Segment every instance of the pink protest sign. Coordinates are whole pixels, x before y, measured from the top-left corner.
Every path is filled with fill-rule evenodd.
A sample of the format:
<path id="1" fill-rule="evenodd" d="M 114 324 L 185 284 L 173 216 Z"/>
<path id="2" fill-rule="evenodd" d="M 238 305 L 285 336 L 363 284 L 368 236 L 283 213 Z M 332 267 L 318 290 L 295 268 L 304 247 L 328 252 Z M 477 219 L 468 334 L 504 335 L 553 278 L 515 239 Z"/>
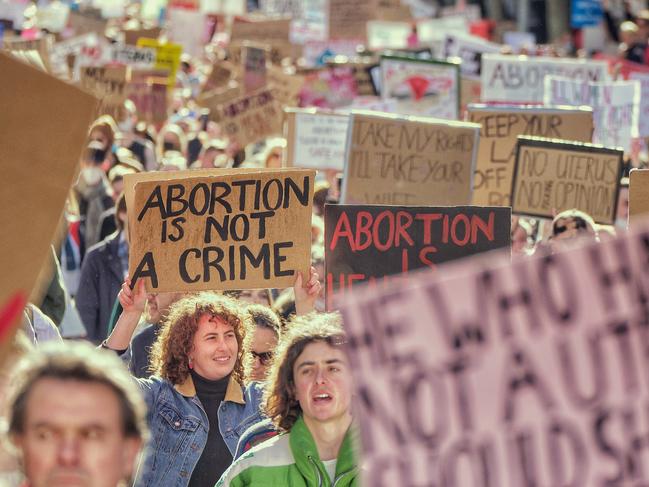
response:
<path id="1" fill-rule="evenodd" d="M 462 487 L 579 486 L 625 485 L 649 480 L 646 458 L 649 426 L 646 414 L 649 403 L 648 344 L 649 232 L 646 226 L 638 233 L 557 254 L 510 262 L 508 253 L 443 265 L 434 273 L 425 272 L 385 288 L 357 288 L 337 300 L 345 321 L 350 367 L 355 377 L 356 420 L 360 422 L 364 485 L 413 487 L 425 485 Z"/>

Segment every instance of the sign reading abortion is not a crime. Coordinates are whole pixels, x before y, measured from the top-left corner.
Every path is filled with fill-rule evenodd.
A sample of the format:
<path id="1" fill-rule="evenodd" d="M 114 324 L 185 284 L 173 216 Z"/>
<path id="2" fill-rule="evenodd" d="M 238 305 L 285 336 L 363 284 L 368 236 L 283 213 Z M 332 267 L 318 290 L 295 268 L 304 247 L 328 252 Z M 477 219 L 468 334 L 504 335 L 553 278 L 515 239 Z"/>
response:
<path id="1" fill-rule="evenodd" d="M 144 181 L 136 184 L 133 211 L 130 221 L 131 240 L 129 273 L 134 281 L 146 277 L 147 290 L 156 292 L 272 288 L 292 287 L 298 271 L 307 276 L 310 264 L 311 228 L 311 209 L 315 172 L 308 170 L 281 170 L 237 173 L 213 177 L 196 177 L 192 171 L 183 171 L 183 177 L 163 180 Z"/>

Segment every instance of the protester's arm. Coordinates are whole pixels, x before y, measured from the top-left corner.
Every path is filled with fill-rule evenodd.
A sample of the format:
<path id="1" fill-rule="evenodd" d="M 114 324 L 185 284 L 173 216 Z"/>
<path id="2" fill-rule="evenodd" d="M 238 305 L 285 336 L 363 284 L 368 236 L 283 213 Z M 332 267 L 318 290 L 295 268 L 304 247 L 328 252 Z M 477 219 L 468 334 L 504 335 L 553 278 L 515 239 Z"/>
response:
<path id="1" fill-rule="evenodd" d="M 311 267 L 308 281 L 303 286 L 303 277 L 301 272 L 298 272 L 294 286 L 295 301 L 296 313 L 298 316 L 307 314 L 315 309 L 315 303 L 321 291 L 321 285 L 319 281 L 319 276 L 314 267 Z"/>
<path id="2" fill-rule="evenodd" d="M 106 347 L 113 350 L 123 351 L 128 349 L 131 338 L 137 326 L 146 302 L 147 295 L 143 280 L 138 281 L 135 289 L 131 289 L 131 281 L 127 278 L 122 285 L 118 298 L 123 310 L 112 332 L 105 343 Z"/>

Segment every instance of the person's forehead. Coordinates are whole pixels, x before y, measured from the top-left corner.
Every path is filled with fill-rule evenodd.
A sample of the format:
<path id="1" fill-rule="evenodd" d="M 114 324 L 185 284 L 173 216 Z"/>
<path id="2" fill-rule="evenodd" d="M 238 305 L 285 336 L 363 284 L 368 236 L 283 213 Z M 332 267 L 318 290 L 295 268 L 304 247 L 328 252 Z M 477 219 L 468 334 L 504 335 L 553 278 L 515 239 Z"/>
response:
<path id="1" fill-rule="evenodd" d="M 266 327 L 262 326 L 257 326 L 254 333 L 253 338 L 253 348 L 256 347 L 271 346 L 276 345 L 278 340 L 277 336 L 274 331 Z"/>
<path id="2" fill-rule="evenodd" d="M 91 425 L 102 425 L 108 428 L 121 429 L 121 411 L 118 397 L 115 391 L 107 385 L 99 382 L 45 378 L 37 381 L 30 392 L 26 404 L 26 425 L 46 424 L 63 428 L 81 428 Z"/>
<path id="3" fill-rule="evenodd" d="M 199 330 L 210 331 L 218 330 L 219 331 L 224 331 L 233 329 L 233 326 L 222 318 L 217 315 L 213 315 L 208 313 L 204 313 L 206 314 L 201 315 L 198 322 Z"/>
<path id="4" fill-rule="evenodd" d="M 334 347 L 323 341 L 314 341 L 316 342 L 309 343 L 298 357 L 296 361 L 296 366 L 303 362 L 325 362 L 336 359 L 337 360 L 346 361 L 346 357 L 343 351 L 338 347 Z"/>

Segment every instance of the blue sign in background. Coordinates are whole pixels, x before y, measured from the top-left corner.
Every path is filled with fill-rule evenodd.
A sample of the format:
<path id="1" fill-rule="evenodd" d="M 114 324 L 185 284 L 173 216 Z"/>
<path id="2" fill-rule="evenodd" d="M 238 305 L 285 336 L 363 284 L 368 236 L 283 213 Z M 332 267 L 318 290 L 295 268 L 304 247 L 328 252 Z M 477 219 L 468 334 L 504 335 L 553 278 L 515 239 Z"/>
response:
<path id="1" fill-rule="evenodd" d="M 602 0 L 572 0 L 571 5 L 571 19 L 570 23 L 573 28 L 580 28 L 594 26 L 598 25 L 603 18 Z"/>

